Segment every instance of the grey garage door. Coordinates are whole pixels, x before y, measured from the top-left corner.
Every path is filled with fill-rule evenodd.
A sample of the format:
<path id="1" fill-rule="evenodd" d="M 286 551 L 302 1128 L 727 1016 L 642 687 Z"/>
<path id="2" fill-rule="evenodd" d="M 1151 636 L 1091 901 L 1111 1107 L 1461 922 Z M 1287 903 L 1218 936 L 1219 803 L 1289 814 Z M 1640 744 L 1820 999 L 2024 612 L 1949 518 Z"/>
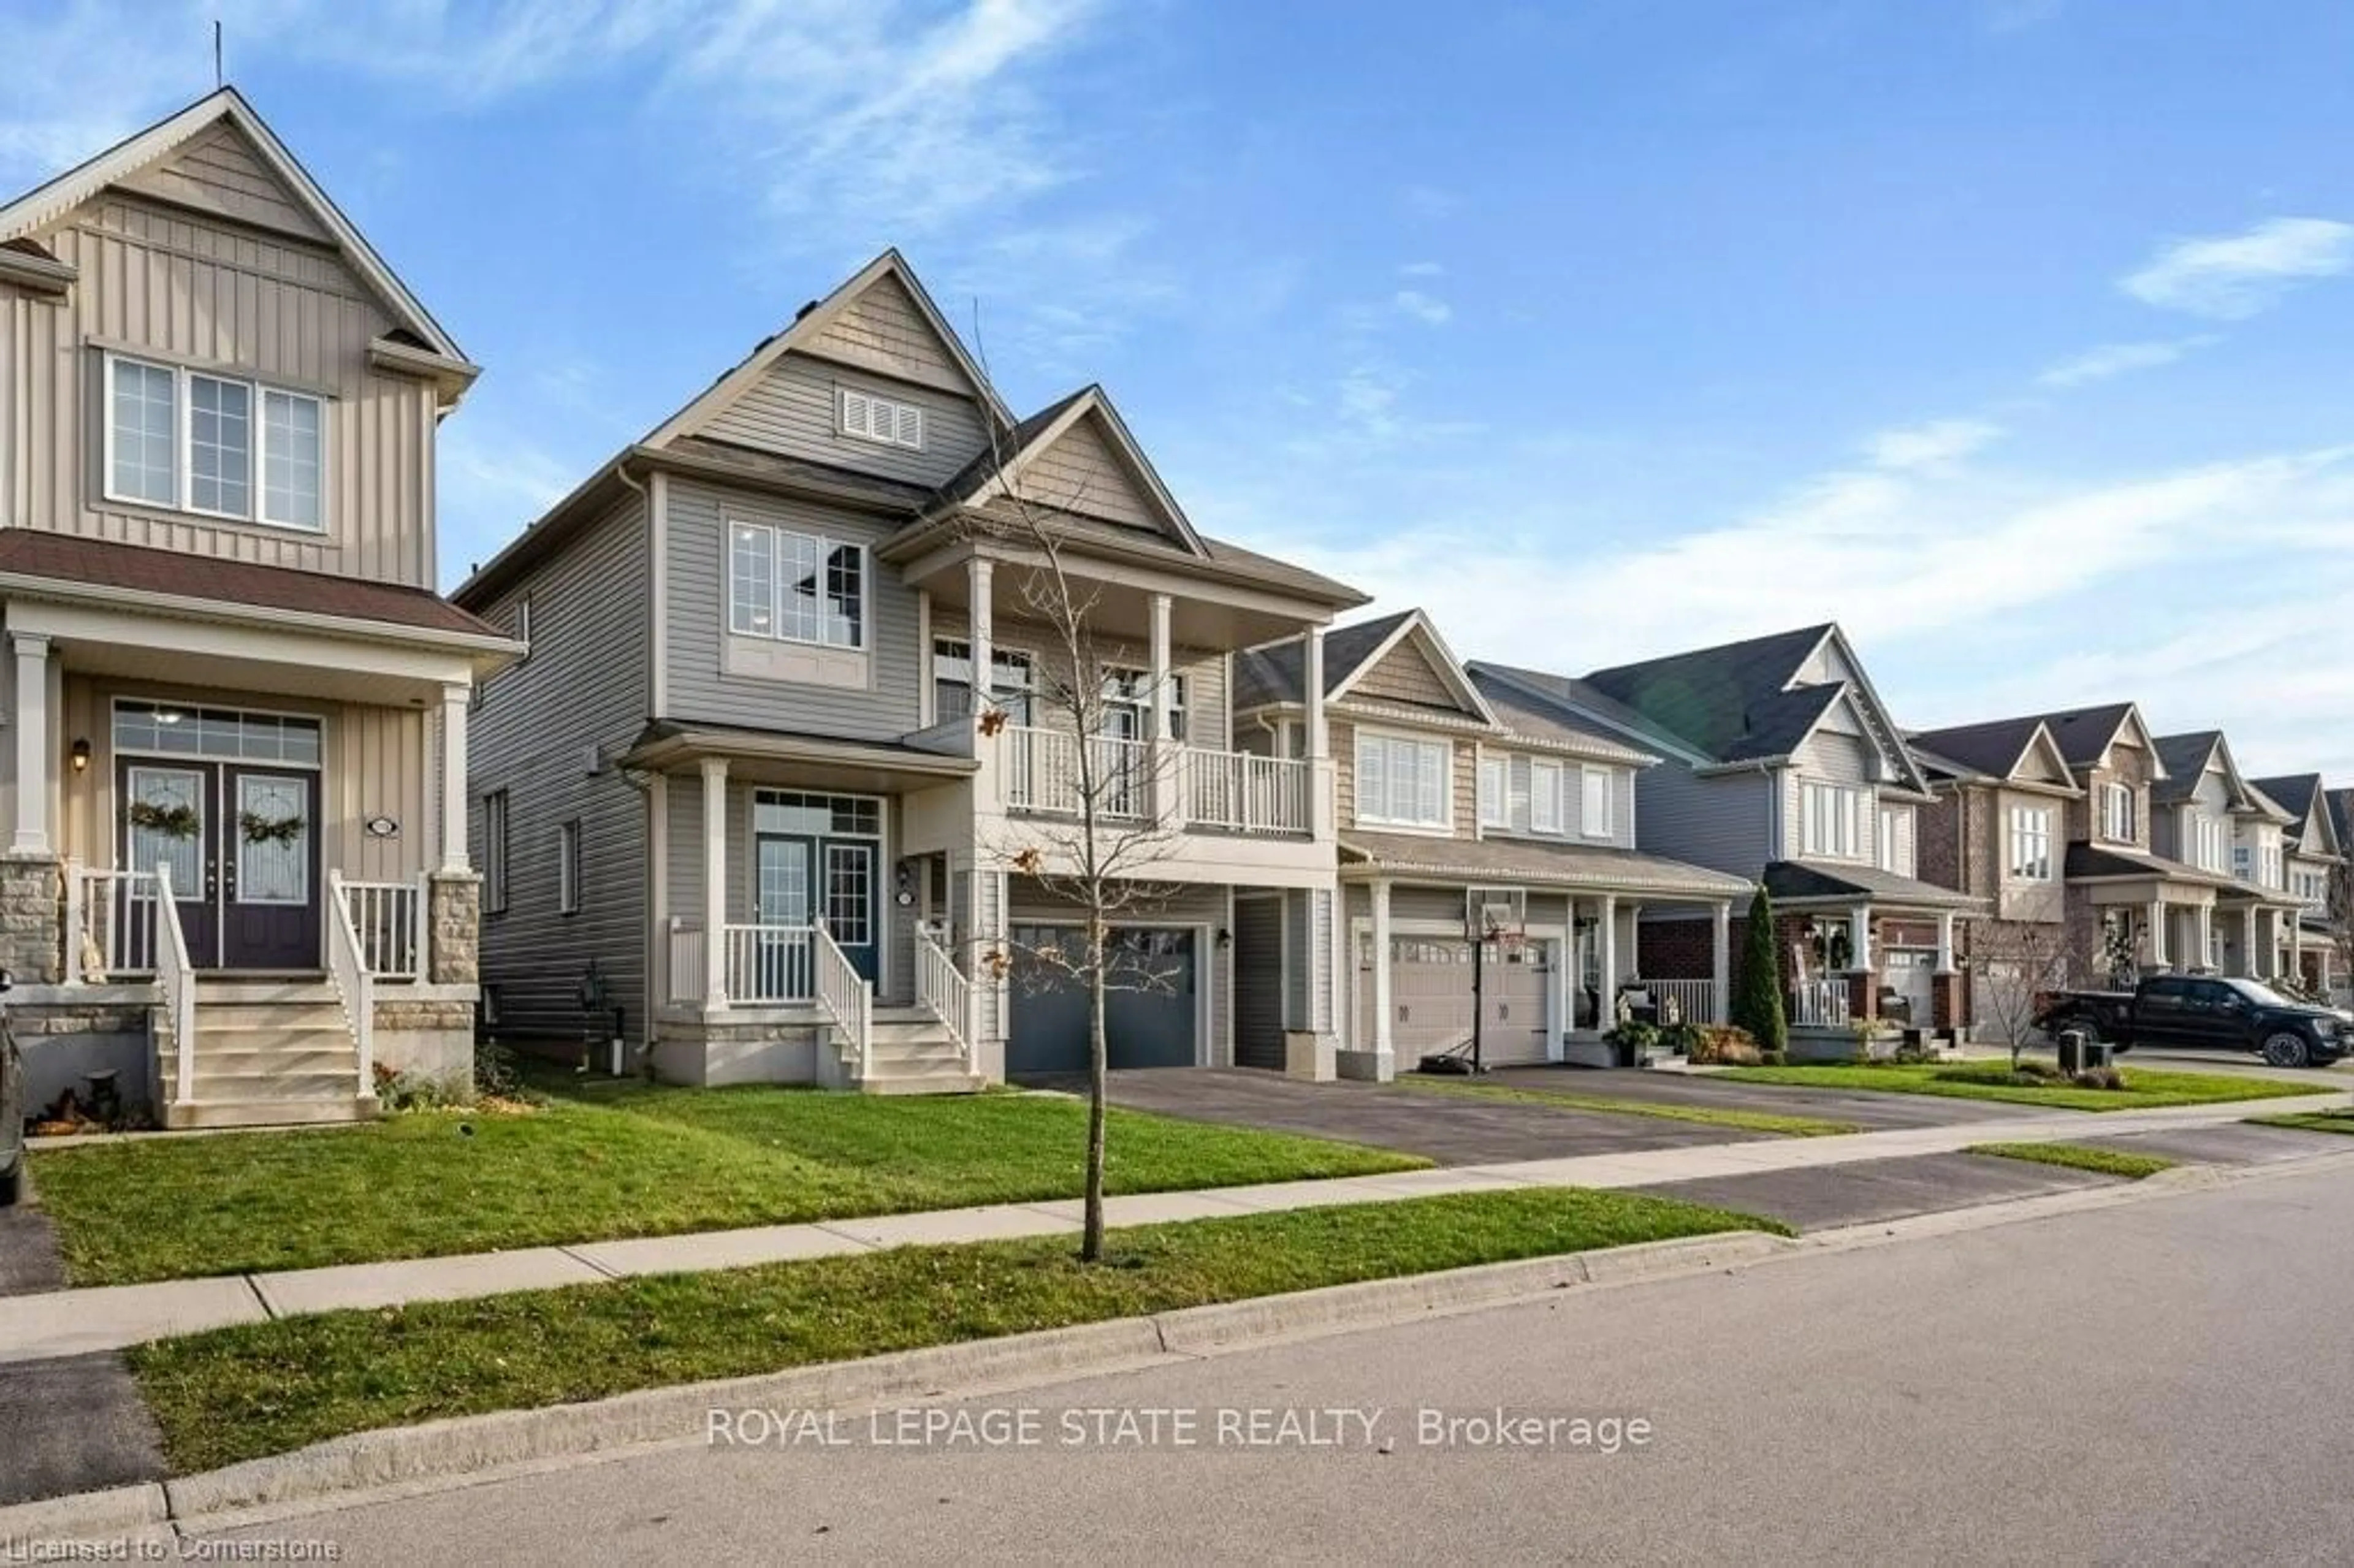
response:
<path id="1" fill-rule="evenodd" d="M 1128 927 L 1116 932 L 1118 977 L 1106 1003 L 1107 1059 L 1111 1068 L 1191 1065 L 1197 1061 L 1200 975 L 1194 932 L 1180 928 Z M 1079 933 L 1068 927 L 1015 927 L 1013 936 L 1017 957 L 1013 980 L 1006 1069 L 1010 1076 L 1085 1072 L 1089 1065 L 1088 997 L 1086 983 L 1035 958 L 1039 952 L 1078 952 Z"/>
<path id="2" fill-rule="evenodd" d="M 1469 943 L 1460 939 L 1401 936 L 1393 938 L 1391 985 L 1393 1044 L 1402 1063 L 1408 1057 L 1468 1044 L 1473 1032 L 1473 967 Z M 1551 978 L 1550 944 L 1532 941 L 1516 956 L 1507 959 L 1491 945 L 1481 974 L 1483 1059 L 1500 1062 L 1545 1060 L 1545 1008 Z M 1361 940 L 1356 1017 L 1370 1023 L 1374 1012 L 1370 937 Z M 1361 1026 L 1359 1033 L 1370 1039 L 1370 1026 Z"/>

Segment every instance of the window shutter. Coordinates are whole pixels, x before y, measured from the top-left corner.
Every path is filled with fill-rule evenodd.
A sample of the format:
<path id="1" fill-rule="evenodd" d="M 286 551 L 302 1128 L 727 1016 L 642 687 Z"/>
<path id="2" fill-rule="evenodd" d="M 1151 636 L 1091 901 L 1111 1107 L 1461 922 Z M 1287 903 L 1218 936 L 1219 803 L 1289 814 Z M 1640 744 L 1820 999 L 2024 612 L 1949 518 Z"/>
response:
<path id="1" fill-rule="evenodd" d="M 841 428 L 844 433 L 865 436 L 870 434 L 872 400 L 864 394 L 844 389 L 841 394 Z"/>
<path id="2" fill-rule="evenodd" d="M 893 438 L 897 444 L 913 449 L 922 445 L 921 410 L 914 406 L 899 405 L 895 408 L 895 429 Z"/>

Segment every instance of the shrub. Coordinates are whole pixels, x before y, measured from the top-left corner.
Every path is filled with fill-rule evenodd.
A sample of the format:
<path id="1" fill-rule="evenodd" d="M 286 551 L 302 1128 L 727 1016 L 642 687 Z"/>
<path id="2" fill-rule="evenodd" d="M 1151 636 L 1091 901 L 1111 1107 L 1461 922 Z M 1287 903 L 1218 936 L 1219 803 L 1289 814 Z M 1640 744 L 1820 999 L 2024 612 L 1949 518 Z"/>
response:
<path id="1" fill-rule="evenodd" d="M 1759 1064 L 1762 1054 L 1756 1041 L 1744 1030 L 1736 1026 L 1694 1026 L 1695 1038 L 1688 1052 L 1689 1059 L 1695 1065 L 1750 1065 Z"/>
<path id="2" fill-rule="evenodd" d="M 382 1062 L 374 1065 L 375 1095 L 382 1109 L 389 1114 L 438 1109 L 447 1104 L 447 1097 L 441 1086 L 431 1078 L 413 1073 L 397 1072 Z"/>
<path id="3" fill-rule="evenodd" d="M 1704 1036 L 1702 1026 L 1690 1022 L 1680 1022 L 1660 1029 L 1659 1044 L 1672 1054 L 1691 1057 L 1695 1051 L 1701 1048 Z"/>
<path id="4" fill-rule="evenodd" d="M 1758 1053 L 1759 1065 L 1778 1067 L 1787 1065 L 1787 1052 L 1779 1050 Z"/>
<path id="5" fill-rule="evenodd" d="M 2127 1086 L 2120 1071 L 2113 1066 L 2086 1069 L 2076 1073 L 2070 1081 L 2075 1086 L 2081 1088 L 2112 1091 L 2122 1091 Z"/>
<path id="6" fill-rule="evenodd" d="M 493 1042 L 477 1044 L 474 1054 L 472 1085 L 474 1094 L 480 1097 L 508 1100 L 527 1100 L 530 1097 L 524 1086 L 515 1054 L 511 1047 Z"/>
<path id="7" fill-rule="evenodd" d="M 1730 1009 L 1732 1022 L 1744 1030 L 1760 1051 L 1782 1052 L 1787 1048 L 1787 1027 L 1781 985 L 1781 967 L 1771 898 L 1762 885 L 1754 895 L 1748 913 L 1742 959 Z"/>
<path id="8" fill-rule="evenodd" d="M 1661 1043 L 1664 1034 L 1657 1025 L 1638 1020 L 1629 1020 L 1617 1024 L 1605 1034 L 1604 1038 L 1615 1045 L 1628 1049 L 1639 1055 L 1651 1050 Z"/>
<path id="9" fill-rule="evenodd" d="M 2014 1063 L 2012 1070 L 2015 1075 L 2043 1081 L 2057 1081 L 2062 1075 L 2056 1065 L 2031 1058 L 2022 1058 Z"/>

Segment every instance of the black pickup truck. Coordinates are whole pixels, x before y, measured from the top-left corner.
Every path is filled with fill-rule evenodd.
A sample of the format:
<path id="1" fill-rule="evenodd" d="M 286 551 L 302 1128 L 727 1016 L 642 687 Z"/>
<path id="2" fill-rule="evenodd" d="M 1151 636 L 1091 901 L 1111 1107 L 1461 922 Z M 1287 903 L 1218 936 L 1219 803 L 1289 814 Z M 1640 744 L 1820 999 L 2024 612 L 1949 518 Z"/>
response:
<path id="1" fill-rule="evenodd" d="M 2354 1014 L 2290 1000 L 2261 982 L 2245 979 L 2165 975 L 2145 978 L 2133 991 L 2062 991 L 2046 1001 L 2036 1022 L 2049 1035 L 2076 1028 L 2123 1051 L 2135 1046 L 2200 1048 L 2254 1052 L 2272 1066 L 2295 1067 L 2329 1064 L 2354 1048 Z"/>

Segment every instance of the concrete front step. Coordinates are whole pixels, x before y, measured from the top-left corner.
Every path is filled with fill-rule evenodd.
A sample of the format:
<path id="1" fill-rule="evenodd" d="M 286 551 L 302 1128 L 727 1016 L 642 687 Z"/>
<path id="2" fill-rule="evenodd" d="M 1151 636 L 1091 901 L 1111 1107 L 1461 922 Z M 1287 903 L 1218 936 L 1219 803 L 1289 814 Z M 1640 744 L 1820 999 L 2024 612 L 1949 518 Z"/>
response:
<path id="1" fill-rule="evenodd" d="M 988 1086 L 981 1076 L 960 1071 L 902 1075 L 869 1075 L 859 1080 L 857 1086 L 861 1093 L 884 1096 L 979 1093 Z"/>
<path id="2" fill-rule="evenodd" d="M 196 984 L 196 1001 L 199 1008 L 209 1004 L 259 1003 L 263 1004 L 310 1003 L 339 1004 L 339 996 L 333 983 L 323 978 L 291 978 L 236 980 L 198 978 Z"/>
<path id="3" fill-rule="evenodd" d="M 199 1102 L 328 1103 L 353 1098 L 357 1093 L 356 1065 L 351 1071 L 317 1071 L 211 1072 L 200 1068 L 194 1082 L 195 1097 Z"/>
<path id="4" fill-rule="evenodd" d="M 876 1044 L 870 1054 L 871 1061 L 883 1065 L 903 1065 L 911 1067 L 934 1064 L 962 1064 L 962 1053 L 953 1041 L 941 1040 L 918 1044 Z"/>
<path id="5" fill-rule="evenodd" d="M 317 1029 L 346 1029 L 345 1018 L 341 1002 L 334 998 L 323 1002 L 265 1003 L 239 1001 L 217 1001 L 200 997 L 195 1012 L 200 1036 L 247 1030 Z"/>
<path id="6" fill-rule="evenodd" d="M 359 1097 L 346 1093 L 340 1097 L 301 1100 L 199 1098 L 194 1102 L 166 1105 L 164 1116 L 164 1128 L 174 1130 L 206 1128 L 260 1127 L 352 1123 L 376 1119 L 380 1110 L 375 1096 Z"/>
<path id="7" fill-rule="evenodd" d="M 277 1075 L 340 1075 L 340 1082 L 356 1085 L 357 1050 L 346 1040 L 342 1045 L 308 1049 L 244 1049 L 217 1048 L 212 1042 L 199 1041 L 195 1062 L 196 1076 L 200 1083 L 208 1076 L 228 1075 L 257 1077 Z M 176 1054 L 166 1050 L 160 1060 L 163 1076 L 165 1083 L 175 1082 L 179 1062 Z"/>

